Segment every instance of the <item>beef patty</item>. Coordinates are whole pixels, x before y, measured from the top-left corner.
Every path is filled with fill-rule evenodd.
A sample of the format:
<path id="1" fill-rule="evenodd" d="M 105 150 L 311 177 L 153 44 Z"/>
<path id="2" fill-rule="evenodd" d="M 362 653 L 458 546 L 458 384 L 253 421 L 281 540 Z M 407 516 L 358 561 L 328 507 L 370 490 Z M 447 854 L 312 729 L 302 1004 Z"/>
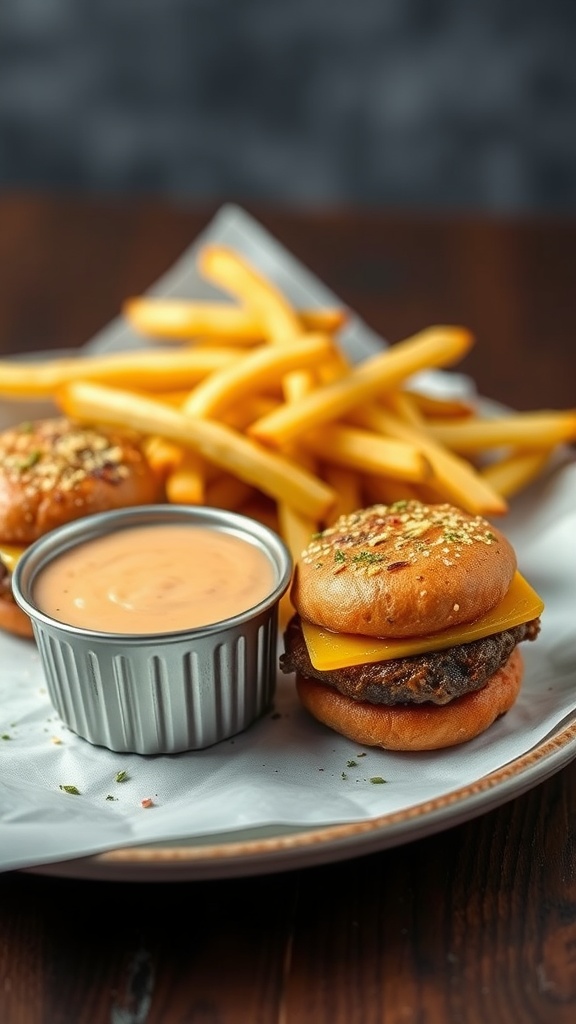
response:
<path id="1" fill-rule="evenodd" d="M 488 637 L 439 651 L 326 671 L 320 671 L 312 665 L 302 631 L 300 616 L 296 615 L 288 623 L 284 637 L 285 651 L 280 660 L 281 670 L 285 673 L 296 672 L 334 687 L 343 694 L 355 700 L 377 704 L 392 705 L 404 703 L 430 703 L 442 705 L 469 692 L 481 689 L 492 675 L 507 662 L 515 646 L 525 640 L 534 640 L 540 631 L 540 619 L 535 620 Z"/>

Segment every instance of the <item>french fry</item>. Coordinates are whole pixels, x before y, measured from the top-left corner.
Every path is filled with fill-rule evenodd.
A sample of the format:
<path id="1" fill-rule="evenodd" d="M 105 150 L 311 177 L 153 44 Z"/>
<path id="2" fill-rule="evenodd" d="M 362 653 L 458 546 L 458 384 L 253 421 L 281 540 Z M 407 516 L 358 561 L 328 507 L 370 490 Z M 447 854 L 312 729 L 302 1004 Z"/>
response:
<path id="1" fill-rule="evenodd" d="M 204 248 L 200 260 L 200 270 L 214 283 L 228 290 L 247 306 L 260 321 L 269 340 L 275 345 L 284 345 L 293 343 L 301 336 L 303 329 L 296 312 L 281 292 L 272 282 L 259 272 L 241 255 L 225 247 L 212 246 Z M 288 402 L 294 402 L 303 388 L 309 391 L 314 378 L 301 370 L 285 374 L 283 382 L 284 395 Z"/>
<path id="2" fill-rule="evenodd" d="M 423 489 L 422 485 L 415 486 L 407 482 L 368 473 L 363 480 L 363 488 L 367 504 L 383 504 L 388 505 L 403 500 L 422 500 Z"/>
<path id="3" fill-rule="evenodd" d="M 441 447 L 436 441 L 414 426 L 406 423 L 392 413 L 374 405 L 355 411 L 351 418 L 365 427 L 414 445 L 428 461 L 432 469 L 431 480 L 423 482 L 441 491 L 447 500 L 474 514 L 480 514 L 485 516 L 505 514 L 508 509 L 507 503 L 479 473 L 467 462 L 455 454 Z"/>
<path id="4" fill-rule="evenodd" d="M 319 383 L 322 385 L 330 384 L 337 380 L 345 378 L 352 371 L 353 367 L 343 352 L 336 349 L 333 358 L 326 361 L 323 365 L 318 368 L 318 373 Z"/>
<path id="5" fill-rule="evenodd" d="M 191 416 L 218 417 L 228 406 L 240 404 L 245 397 L 264 392 L 272 386 L 279 386 L 287 373 L 292 370 L 303 371 L 305 367 L 314 366 L 332 354 L 332 341 L 328 336 L 320 334 L 302 336 L 291 345 L 258 348 L 240 359 L 205 378 L 192 392 L 182 407 L 182 411 Z"/>
<path id="6" fill-rule="evenodd" d="M 155 436 L 151 436 L 144 439 L 143 447 L 147 460 L 153 469 L 161 476 L 167 475 L 175 471 L 182 463 L 186 450 L 180 445 L 161 437 Z"/>
<path id="7" fill-rule="evenodd" d="M 558 444 L 576 441 L 576 409 L 559 411 L 520 412 L 493 418 L 480 418 L 476 417 L 457 423 L 430 421 L 427 426 L 430 435 L 441 444 L 454 451 L 468 455 L 489 449 L 504 447 L 509 445 L 534 449 L 549 449 Z"/>
<path id="8" fill-rule="evenodd" d="M 315 429 L 300 439 L 301 444 L 307 449 L 327 461 L 363 472 L 380 473 L 391 478 L 415 482 L 424 482 L 430 474 L 429 465 L 421 453 L 412 443 L 401 440 L 395 440 L 377 433 L 343 424 L 332 423 Z"/>
<path id="9" fill-rule="evenodd" d="M 419 429 L 423 428 L 425 421 L 417 404 L 406 391 L 399 390 L 394 390 L 382 397 L 382 404 L 393 412 L 403 421 Z"/>
<path id="10" fill-rule="evenodd" d="M 492 488 L 504 498 L 508 499 L 533 482 L 541 473 L 551 456 L 551 450 L 544 449 L 535 451 L 516 451 L 481 468 L 479 472 L 483 479 L 489 483 Z"/>
<path id="11" fill-rule="evenodd" d="M 322 464 L 321 476 L 333 489 L 337 495 L 336 503 L 331 512 L 328 525 L 344 514 L 349 514 L 363 506 L 362 477 L 360 473 L 347 467 L 329 463 Z"/>
<path id="12" fill-rule="evenodd" d="M 245 397 L 243 401 L 228 407 L 224 410 L 219 418 L 227 425 L 237 430 L 244 431 L 248 425 L 261 416 L 271 411 L 280 404 L 280 396 L 276 398 L 266 395 L 251 395 Z"/>
<path id="13" fill-rule="evenodd" d="M 318 530 L 319 522 L 296 511 L 284 503 L 279 503 L 278 508 L 278 528 L 290 552 L 295 565 L 314 533 Z M 279 613 L 280 622 L 283 626 L 295 611 L 291 601 L 290 593 L 288 590 L 280 600 Z"/>
<path id="14" fill-rule="evenodd" d="M 77 380 L 57 392 L 56 399 L 65 414 L 82 420 L 129 427 L 145 435 L 159 435 L 185 445 L 203 456 L 215 465 L 234 474 L 276 500 L 285 502 L 295 509 L 312 518 L 321 520 L 328 514 L 335 500 L 335 494 L 327 485 L 301 467 L 279 454 L 268 451 L 232 429 L 216 421 L 190 417 L 152 398 L 136 395 L 128 391 Z"/>
<path id="15" fill-rule="evenodd" d="M 289 549 L 295 564 L 313 533 L 317 531 L 319 523 L 310 516 L 305 516 L 285 502 L 279 502 L 277 508 L 279 530 Z M 295 403 L 301 400 L 315 385 L 315 374 L 306 368 L 290 369 L 282 381 L 282 388 L 286 401 Z M 311 453 L 295 443 L 286 447 L 285 454 L 291 459 L 304 466 L 310 472 L 318 476 L 316 463 Z M 286 591 L 279 602 L 279 615 L 281 624 L 286 622 L 295 609 L 292 604 L 290 591 Z M 276 351 L 293 346 L 275 345 Z"/>
<path id="16" fill-rule="evenodd" d="M 244 305 L 261 324 L 267 336 L 275 343 L 285 343 L 302 334 L 302 327 L 296 312 L 278 288 L 268 279 L 254 268 L 248 260 L 235 251 L 224 246 L 206 245 L 199 255 L 198 265 L 201 273 L 209 280 L 232 295 Z"/>
<path id="17" fill-rule="evenodd" d="M 59 387 L 79 379 L 120 387 L 127 386 L 132 389 L 156 392 L 164 392 L 193 386 L 212 372 L 242 358 L 241 352 L 232 347 L 209 350 L 183 349 L 167 354 L 166 350 L 138 350 L 32 362 L 0 361 L 0 395 L 7 400 L 51 396 Z"/>
<path id="18" fill-rule="evenodd" d="M 243 514 L 258 520 L 271 529 L 280 532 L 277 513 L 277 504 L 272 500 L 268 499 L 259 492 L 252 499 L 248 501 L 240 507 L 239 511 Z"/>
<path id="19" fill-rule="evenodd" d="M 131 326 L 138 332 L 156 339 L 191 341 L 204 336 L 214 343 L 222 342 L 226 344 L 257 344 L 266 340 L 262 319 L 253 309 L 227 302 L 207 302 L 149 296 L 139 296 L 126 299 L 122 308 L 123 315 Z M 302 331 L 334 334 L 342 328 L 347 318 L 344 309 L 304 309 L 295 312 Z"/>
<path id="20" fill-rule="evenodd" d="M 165 486 L 166 496 L 169 502 L 176 504 L 203 504 L 205 500 L 206 488 L 204 459 L 196 452 L 187 448 L 180 464 L 168 475 Z"/>
<path id="21" fill-rule="evenodd" d="M 453 397 L 447 398 L 426 394 L 409 388 L 404 392 L 423 416 L 439 419 L 448 418 L 466 418 L 473 415 L 476 409 L 472 402 Z"/>
<path id="22" fill-rule="evenodd" d="M 155 399 L 159 400 L 175 408 L 181 408 L 188 399 L 190 394 L 190 388 L 179 390 L 172 390 L 165 392 L 154 392 Z"/>
<path id="23" fill-rule="evenodd" d="M 314 370 L 304 369 L 297 369 L 287 373 L 283 378 L 282 383 L 282 388 L 285 399 L 289 402 L 298 402 L 306 394 L 313 390 L 316 385 L 316 379 Z"/>
<path id="24" fill-rule="evenodd" d="M 382 392 L 395 387 L 407 378 L 425 367 L 434 367 L 447 365 L 462 357 L 472 344 L 472 337 L 465 329 L 453 327 L 433 327 L 394 345 L 355 368 L 345 377 L 312 391 L 297 404 L 287 404 L 252 424 L 248 430 L 250 436 L 272 446 L 281 446 L 320 425 L 334 420 Z"/>
<path id="25" fill-rule="evenodd" d="M 212 282 L 229 291 L 246 306 L 261 323 L 265 333 L 272 344 L 284 346 L 292 344 L 301 337 L 304 329 L 295 310 L 276 286 L 251 265 L 249 261 L 238 253 L 225 247 L 213 245 L 205 247 L 200 256 L 199 268 Z M 298 395 L 302 385 L 300 381 L 287 372 L 282 383 L 286 400 L 292 403 Z M 312 383 L 312 377 L 307 377 L 304 387 Z"/>
<path id="26" fill-rule="evenodd" d="M 299 558 L 300 554 L 308 544 L 313 534 L 319 530 L 319 521 L 294 510 L 285 504 L 278 507 L 280 529 L 295 561 Z"/>
<path id="27" fill-rule="evenodd" d="M 223 508 L 234 511 L 254 498 L 256 493 L 254 488 L 230 473 L 220 473 L 216 478 L 207 484 L 205 495 L 206 504 L 213 507 Z"/>

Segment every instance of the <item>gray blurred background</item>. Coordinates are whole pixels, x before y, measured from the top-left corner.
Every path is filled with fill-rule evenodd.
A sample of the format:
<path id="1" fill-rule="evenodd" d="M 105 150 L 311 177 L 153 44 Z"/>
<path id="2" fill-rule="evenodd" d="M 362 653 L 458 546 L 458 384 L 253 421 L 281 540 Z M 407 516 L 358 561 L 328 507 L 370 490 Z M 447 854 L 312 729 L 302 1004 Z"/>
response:
<path id="1" fill-rule="evenodd" d="M 573 44 L 576 21 L 576 0 L 265 0 L 0 0 L 0 186 L 167 197 L 193 201 L 254 200 L 299 206 L 353 204 L 495 212 L 574 212 L 576 208 L 576 65 Z"/>

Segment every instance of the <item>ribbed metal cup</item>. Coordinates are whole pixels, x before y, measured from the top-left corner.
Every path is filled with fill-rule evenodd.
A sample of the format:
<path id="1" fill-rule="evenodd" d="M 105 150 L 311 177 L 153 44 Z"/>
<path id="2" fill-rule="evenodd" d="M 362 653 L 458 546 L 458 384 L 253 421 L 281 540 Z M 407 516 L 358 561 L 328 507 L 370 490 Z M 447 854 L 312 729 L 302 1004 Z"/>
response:
<path id="1" fill-rule="evenodd" d="M 96 514 L 55 529 L 28 548 L 17 565 L 12 582 L 15 599 L 31 620 L 52 704 L 62 719 L 73 731 L 90 742 L 122 753 L 165 754 L 207 747 L 247 728 L 272 705 L 275 688 L 277 661 L 278 602 L 290 583 L 291 557 L 281 538 L 262 524 L 242 515 L 208 507 L 157 505 Z M 57 556 L 79 544 L 123 528 L 164 523 L 211 527 L 234 534 L 257 545 L 269 558 L 275 573 L 275 582 L 269 596 L 248 611 L 214 624 L 182 631 L 149 635 L 102 632 L 64 624 L 46 614 L 35 604 L 34 585 L 43 568 Z"/>

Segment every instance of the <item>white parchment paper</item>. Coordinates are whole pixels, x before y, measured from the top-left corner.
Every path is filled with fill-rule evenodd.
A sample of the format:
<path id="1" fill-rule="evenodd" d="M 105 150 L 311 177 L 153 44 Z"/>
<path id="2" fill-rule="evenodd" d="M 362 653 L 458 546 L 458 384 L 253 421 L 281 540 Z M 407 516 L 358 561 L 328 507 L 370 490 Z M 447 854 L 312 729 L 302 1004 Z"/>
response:
<path id="1" fill-rule="evenodd" d="M 292 678 L 279 675 L 275 710 L 239 736 L 203 751 L 171 756 L 120 755 L 92 746 L 66 729 L 49 703 L 35 644 L 0 634 L 0 870 L 37 866 L 123 846 L 222 833 L 265 825 L 315 826 L 370 818 L 403 809 L 454 790 L 483 776 L 537 745 L 559 722 L 576 710 L 576 634 L 574 613 L 576 573 L 576 463 L 568 453 L 553 463 L 541 479 L 514 501 L 509 515 L 498 524 L 515 544 L 521 569 L 546 602 L 540 638 L 522 646 L 526 667 L 523 690 L 516 706 L 484 735 L 458 749 L 430 754 L 396 754 L 358 747 L 312 720 L 300 707 L 294 694 Z M 208 297 L 215 293 L 196 275 L 195 253 L 207 238 L 238 247 L 277 282 L 296 304 L 319 306 L 337 301 L 330 291 L 239 208 L 226 205 L 186 253 L 150 291 L 184 297 Z M 362 359 L 384 343 L 353 312 L 342 342 L 352 358 Z M 145 345 L 119 318 L 88 344 L 101 351 Z M 456 373 L 428 374 L 423 382 L 436 392 L 459 391 L 471 384 Z M 0 427 L 45 411 L 41 406 L 0 403 Z M 64 786 L 77 787 L 78 795 L 66 793 Z M 144 798 L 152 798 L 153 806 L 142 808 Z"/>

